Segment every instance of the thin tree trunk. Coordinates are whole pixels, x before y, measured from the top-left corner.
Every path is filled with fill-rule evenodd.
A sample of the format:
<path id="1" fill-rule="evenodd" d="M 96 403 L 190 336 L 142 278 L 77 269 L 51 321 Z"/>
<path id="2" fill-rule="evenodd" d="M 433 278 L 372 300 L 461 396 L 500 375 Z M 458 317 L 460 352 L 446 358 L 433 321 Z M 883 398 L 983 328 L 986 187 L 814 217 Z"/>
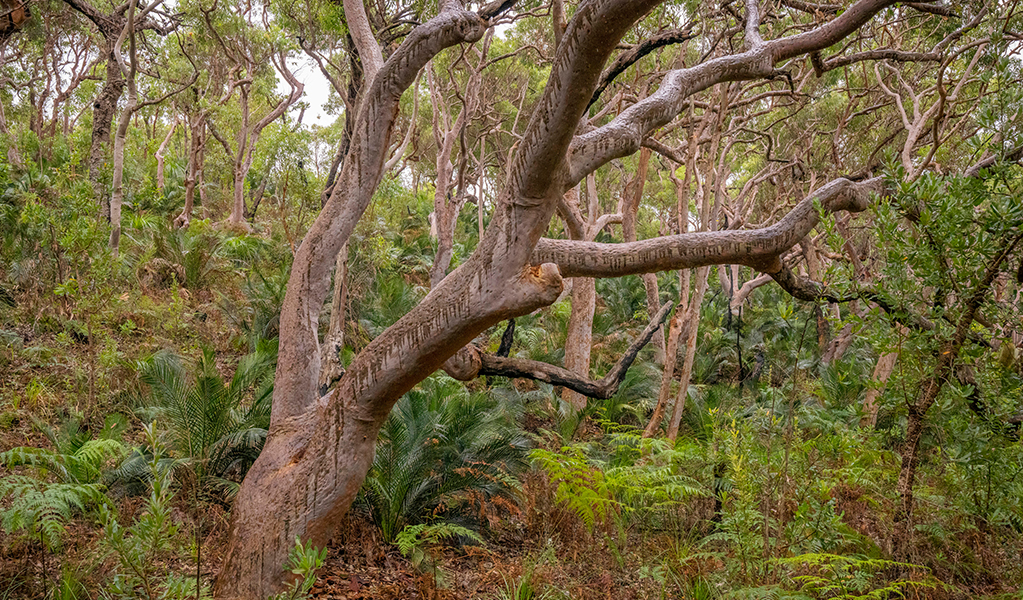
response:
<path id="1" fill-rule="evenodd" d="M 157 187 L 161 196 L 164 195 L 165 187 L 165 156 L 167 148 L 180 121 L 180 118 L 175 118 L 170 127 L 166 135 L 155 154 L 157 162 Z"/>
<path id="2" fill-rule="evenodd" d="M 638 212 L 646 182 L 651 151 L 647 148 L 641 148 L 639 157 L 636 176 L 626 187 L 624 193 L 626 197 L 622 224 L 624 241 L 633 242 L 637 241 L 637 234 L 636 223 L 638 216 Z M 656 273 L 646 273 L 641 275 L 646 294 L 648 314 L 654 315 L 660 306 L 658 283 Z M 666 360 L 665 341 L 663 333 L 658 333 L 654 338 L 655 355 L 654 362 L 663 366 Z"/>
<path id="3" fill-rule="evenodd" d="M 191 216 L 193 211 L 196 187 L 199 185 L 202 166 L 202 150 L 204 143 L 205 113 L 201 113 L 195 116 L 190 127 L 190 142 L 187 171 L 184 188 L 185 201 L 182 211 L 175 219 L 173 225 L 177 228 L 185 228 L 190 224 Z"/>
<path id="4" fill-rule="evenodd" d="M 7 126 L 3 109 L 2 103 L 0 103 L 0 131 L 7 139 L 7 159 L 10 164 L 19 169 L 24 168 L 24 163 L 18 150 L 16 141 L 12 138 Z"/>
<path id="5" fill-rule="evenodd" d="M 571 294 L 571 311 L 565 346 L 565 368 L 585 378 L 589 377 L 592 341 L 592 327 L 596 304 L 595 279 L 580 277 L 568 280 L 565 294 Z M 580 186 L 570 189 L 563 197 L 558 210 L 564 220 L 569 239 L 590 242 L 609 224 L 622 222 L 622 213 L 600 214 L 600 205 L 595 174 L 590 173 L 585 180 L 587 213 L 584 218 L 580 207 L 579 196 Z M 584 409 L 589 398 L 566 387 L 561 398 L 578 410 Z M 663 337 L 663 333 L 654 332 L 655 337 Z"/>
<path id="6" fill-rule="evenodd" d="M 675 309 L 669 324 L 666 346 L 666 356 L 672 358 L 664 362 L 659 390 L 658 399 L 653 412 L 643 433 L 643 437 L 648 438 L 655 436 L 660 428 L 671 392 L 671 386 L 673 379 L 676 362 L 674 358 L 677 354 L 684 318 L 688 303 L 689 289 L 689 278 L 690 272 L 686 270 L 683 277 L 682 295 Z"/>
<path id="7" fill-rule="evenodd" d="M 288 83 L 290 87 L 289 95 L 276 104 L 273 110 L 250 127 L 249 85 L 240 86 L 240 98 L 242 117 L 242 123 L 237 136 L 237 149 L 234 159 L 234 188 L 232 209 L 227 221 L 230 225 L 246 229 L 250 229 L 245 221 L 245 205 L 244 196 L 245 180 L 253 162 L 255 148 L 265 127 L 282 116 L 291 105 L 298 101 L 304 90 L 304 84 L 297 80 L 287 66 L 287 56 L 283 51 L 272 56 L 271 59 L 277 71 Z"/>
<path id="8" fill-rule="evenodd" d="M 709 267 L 702 267 L 696 270 L 696 287 L 689 305 L 683 329 L 686 333 L 685 346 L 686 351 L 680 378 L 680 385 L 669 424 L 667 435 L 670 440 L 674 441 L 677 437 L 681 419 L 686 401 L 695 359 L 695 352 L 700 320 L 700 310 L 704 296 L 708 287 Z"/>
<path id="9" fill-rule="evenodd" d="M 113 47 L 115 40 L 108 39 L 107 44 L 103 51 L 107 63 L 105 83 L 93 105 L 92 137 L 88 162 L 89 176 L 96 197 L 100 204 L 100 216 L 104 219 L 110 219 L 110 205 L 105 185 L 102 179 L 107 150 L 109 144 L 113 117 L 125 86 L 125 82 L 119 65 L 115 56 Z"/>
<path id="10" fill-rule="evenodd" d="M 873 429 L 876 425 L 879 407 L 878 400 L 885 390 L 887 381 L 894 369 L 898 354 L 894 352 L 884 353 L 879 357 L 873 372 L 871 386 L 866 392 L 863 404 L 863 416 L 860 424 L 862 428 Z"/>
<path id="11" fill-rule="evenodd" d="M 120 115 L 115 136 L 113 157 L 112 195 L 110 203 L 110 218 L 111 230 L 109 238 L 109 246 L 115 257 L 118 255 L 121 232 L 121 212 L 124 195 L 123 179 L 124 163 L 124 149 L 128 130 L 132 116 L 138 105 L 138 95 L 135 80 L 137 68 L 137 61 L 135 49 L 135 22 L 136 0 L 131 0 L 128 7 L 127 22 L 124 30 L 114 45 L 112 53 L 116 59 L 117 65 L 126 76 L 128 91 L 127 102 Z M 120 52 L 120 47 L 126 36 L 129 40 L 129 64 L 126 66 Z"/>
<path id="12" fill-rule="evenodd" d="M 596 305 L 596 295 L 595 278 L 572 278 L 571 283 L 571 310 L 566 337 L 564 364 L 565 368 L 585 378 L 589 376 L 591 360 L 592 340 L 592 328 Z M 586 180 L 587 215 L 585 220 L 579 207 L 579 186 L 565 194 L 563 212 L 567 211 L 572 214 L 565 215 L 566 228 L 571 239 L 590 241 L 600 232 L 596 228 L 597 214 L 599 207 L 595 177 L 589 176 Z M 570 404 L 578 411 L 585 408 L 589 400 L 586 396 L 566 387 L 562 393 L 562 399 Z"/>

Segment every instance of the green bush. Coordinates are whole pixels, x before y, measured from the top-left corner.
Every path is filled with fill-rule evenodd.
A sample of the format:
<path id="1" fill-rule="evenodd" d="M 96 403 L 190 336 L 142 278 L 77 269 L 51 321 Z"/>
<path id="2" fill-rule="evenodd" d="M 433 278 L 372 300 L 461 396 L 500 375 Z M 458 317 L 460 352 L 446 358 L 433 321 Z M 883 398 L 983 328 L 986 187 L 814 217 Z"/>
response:
<path id="1" fill-rule="evenodd" d="M 406 525 L 427 522 L 439 514 L 451 522 L 476 523 L 488 504 L 498 499 L 514 504 L 521 485 L 516 476 L 526 468 L 527 439 L 515 424 L 513 418 L 492 399 L 484 395 L 468 393 L 462 386 L 450 378 L 435 376 L 401 398 L 382 427 L 373 462 L 362 491 L 363 503 L 370 507 L 373 520 L 381 529 L 386 540 L 393 541 Z"/>

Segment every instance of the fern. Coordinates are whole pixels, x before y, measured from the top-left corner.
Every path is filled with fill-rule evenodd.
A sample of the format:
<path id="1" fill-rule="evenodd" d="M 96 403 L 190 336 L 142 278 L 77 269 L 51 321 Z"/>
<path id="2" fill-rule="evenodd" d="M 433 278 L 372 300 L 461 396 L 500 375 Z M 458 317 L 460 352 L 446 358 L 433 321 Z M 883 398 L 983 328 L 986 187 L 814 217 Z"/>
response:
<path id="1" fill-rule="evenodd" d="M 11 475 L 0 480 L 0 499 L 10 499 L 10 505 L 0 513 L 0 522 L 8 533 L 22 531 L 41 540 L 51 550 L 58 548 L 67 522 L 76 515 L 107 502 L 103 487 L 99 482 L 101 471 L 108 461 L 123 456 L 125 449 L 121 443 L 111 439 L 94 440 L 79 428 L 77 419 L 65 419 L 61 427 L 56 430 L 44 426 L 40 427 L 56 448 L 55 450 L 29 447 L 16 447 L 0 454 L 0 465 L 9 468 L 27 468 L 35 475 Z M 57 482 L 44 481 L 52 476 Z"/>
<path id="2" fill-rule="evenodd" d="M 807 553 L 792 557 L 777 559 L 772 562 L 802 573 L 813 572 L 792 577 L 792 581 L 800 586 L 798 591 L 811 594 L 816 597 L 835 598 L 845 600 L 885 600 L 904 597 L 910 588 L 935 589 L 940 586 L 946 587 L 930 575 L 921 580 L 899 579 L 888 581 L 883 580 L 883 573 L 914 571 L 927 573 L 927 568 L 916 565 L 888 560 L 835 555 L 826 553 Z"/>
<path id="3" fill-rule="evenodd" d="M 413 551 L 425 545 L 434 545 L 445 539 L 467 538 L 478 544 L 484 544 L 483 538 L 475 531 L 452 523 L 442 522 L 443 523 L 407 525 L 396 537 L 395 542 L 400 552 L 407 557 L 411 555 Z"/>
<path id="4" fill-rule="evenodd" d="M 539 449 L 534 450 L 529 454 L 535 466 L 545 472 L 552 481 L 557 483 L 555 498 L 557 502 L 564 504 L 567 509 L 577 515 L 591 532 L 598 522 L 602 522 L 613 512 L 623 506 L 613 498 L 604 474 L 600 469 L 589 464 L 581 448 L 577 446 L 568 446 L 562 448 L 560 453 Z"/>
<path id="5" fill-rule="evenodd" d="M 39 537 L 50 551 L 60 547 L 66 522 L 74 516 L 92 506 L 105 504 L 107 500 L 101 485 L 74 483 L 44 483 L 28 476 L 12 475 L 0 480 L 0 499 L 10 498 L 10 505 L 0 515 L 0 522 L 8 533 L 23 531 L 34 537 Z"/>
<path id="6" fill-rule="evenodd" d="M 637 432 L 620 427 L 620 432 L 612 435 L 612 454 L 610 463 L 588 458 L 582 445 L 564 446 L 558 453 L 540 449 L 531 452 L 532 462 L 556 484 L 555 499 L 580 518 L 591 532 L 595 525 L 612 517 L 620 518 L 637 511 L 649 514 L 674 506 L 690 498 L 710 495 L 708 491 L 696 481 L 680 472 L 680 455 L 668 441 L 644 438 Z"/>

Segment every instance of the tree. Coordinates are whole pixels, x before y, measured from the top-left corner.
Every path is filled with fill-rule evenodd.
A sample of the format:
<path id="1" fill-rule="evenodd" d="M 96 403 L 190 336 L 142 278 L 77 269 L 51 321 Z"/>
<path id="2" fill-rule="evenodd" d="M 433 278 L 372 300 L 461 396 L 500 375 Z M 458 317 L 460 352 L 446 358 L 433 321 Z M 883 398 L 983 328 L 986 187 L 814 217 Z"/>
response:
<path id="1" fill-rule="evenodd" d="M 378 431 L 397 398 L 442 365 L 466 378 L 481 374 L 484 361 L 477 350 L 466 346 L 478 333 L 499 322 L 550 304 L 562 293 L 562 277 L 610 277 L 719 264 L 746 265 L 784 280 L 788 272 L 780 257 L 819 223 L 819 212 L 862 211 L 883 186 L 879 178 L 838 178 L 818 188 L 775 224 L 757 229 L 688 233 L 620 244 L 542 238 L 562 197 L 588 175 L 613 160 L 637 152 L 651 133 L 687 109 L 694 94 L 720 83 L 785 77 L 776 65 L 833 46 L 896 2 L 889 0 L 859 0 L 835 17 L 792 35 L 768 41 L 761 38 L 762 15 L 757 0 L 747 0 L 738 31 L 743 31 L 744 49 L 666 72 L 658 90 L 593 129 L 577 127 L 603 75 L 604 65 L 625 33 L 659 3 L 655 0 L 595 0 L 579 5 L 563 33 L 546 87 L 511 160 L 494 214 L 474 254 L 433 289 L 423 302 L 366 346 L 328 395 L 319 396 L 320 351 L 317 322 L 337 257 L 381 180 L 401 95 L 431 58 L 453 44 L 476 42 L 514 1 L 498 1 L 472 13 L 455 0 L 441 0 L 437 16 L 412 30 L 369 82 L 358 106 L 352 139 L 334 191 L 297 251 L 281 317 L 281 341 L 270 432 L 265 448 L 243 483 L 232 517 L 230 548 L 215 587 L 218 597 L 257 598 L 280 587 L 290 545 L 296 534 L 322 546 L 330 537 L 334 524 L 352 503 L 369 468 Z"/>
<path id="2" fill-rule="evenodd" d="M 89 177 L 100 205 L 101 216 L 110 217 L 110 203 L 102 179 L 102 168 L 106 153 L 106 148 L 110 141 L 111 123 L 125 86 L 122 67 L 118 58 L 119 46 L 123 44 L 122 33 L 126 31 L 128 19 L 125 15 L 129 8 L 129 3 L 112 7 L 108 14 L 83 0 L 68 0 L 67 4 L 94 24 L 104 39 L 104 45 L 101 51 L 101 59 L 106 61 L 106 79 L 93 105 L 92 138 L 88 161 Z M 132 32 L 151 30 L 163 35 L 170 33 L 178 24 L 167 17 L 160 23 L 151 17 L 141 19 L 130 27 Z M 168 16 L 155 9 L 153 13 Z"/>
<path id="3" fill-rule="evenodd" d="M 195 83 L 198 77 L 198 71 L 193 63 L 191 79 L 155 99 L 140 101 L 136 79 L 139 69 L 136 46 L 136 0 L 129 0 L 128 15 L 124 28 L 113 45 L 111 53 L 126 80 L 128 88 L 128 96 L 127 101 L 119 117 L 114 141 L 113 160 L 112 194 L 109 207 L 111 230 L 108 245 L 116 256 L 119 250 L 121 231 L 121 211 L 125 193 L 123 184 L 125 144 L 131 119 L 136 112 L 145 107 L 162 103 L 166 99 L 183 91 Z M 143 7 L 138 16 L 138 20 L 144 20 L 146 16 L 160 5 L 163 0 L 157 0 Z M 129 45 L 129 61 L 125 63 L 121 48 L 127 38 Z"/>

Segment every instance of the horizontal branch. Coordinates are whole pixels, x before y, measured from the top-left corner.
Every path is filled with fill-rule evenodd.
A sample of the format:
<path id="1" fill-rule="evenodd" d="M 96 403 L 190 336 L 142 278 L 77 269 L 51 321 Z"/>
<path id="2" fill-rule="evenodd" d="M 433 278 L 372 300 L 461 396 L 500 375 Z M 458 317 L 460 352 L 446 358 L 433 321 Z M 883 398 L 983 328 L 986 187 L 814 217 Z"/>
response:
<path id="1" fill-rule="evenodd" d="M 853 64 L 870 60 L 890 60 L 898 62 L 940 62 L 944 57 L 939 53 L 925 53 L 901 51 L 893 49 L 886 48 L 861 52 L 835 57 L 821 62 L 817 54 L 811 55 L 811 60 L 815 73 L 819 77 L 825 72 Z"/>
<path id="2" fill-rule="evenodd" d="M 601 380 L 591 380 L 561 367 L 538 361 L 522 359 L 509 358 L 487 354 L 480 354 L 481 368 L 476 376 L 499 376 L 513 378 L 522 378 L 546 382 L 552 385 L 562 386 L 591 398 L 608 399 L 616 393 L 627 371 L 633 363 L 639 352 L 652 338 L 668 317 L 674 305 L 672 302 L 667 302 L 661 308 L 644 330 L 633 342 L 611 370 Z"/>
<path id="3" fill-rule="evenodd" d="M 958 16 L 951 7 L 943 5 L 926 3 L 927 2 L 904 2 L 905 6 L 912 8 L 919 11 L 946 17 L 956 17 Z"/>
<path id="4" fill-rule="evenodd" d="M 837 13 L 843 7 L 833 4 L 818 4 L 796 0 L 782 0 L 781 3 L 785 6 L 812 14 L 828 14 L 832 15 Z"/>
<path id="5" fill-rule="evenodd" d="M 627 243 L 603 243 L 541 238 L 532 255 L 532 264 L 555 263 L 564 277 L 592 277 L 603 278 L 720 264 L 743 264 L 767 273 L 782 269 L 778 257 L 797 243 L 820 222 L 816 206 L 829 213 L 845 210 L 855 212 L 866 210 L 872 194 L 884 192 L 882 180 L 877 178 L 858 183 L 841 177 L 830 182 L 803 200 L 776 224 L 762 229 L 687 233 Z"/>

